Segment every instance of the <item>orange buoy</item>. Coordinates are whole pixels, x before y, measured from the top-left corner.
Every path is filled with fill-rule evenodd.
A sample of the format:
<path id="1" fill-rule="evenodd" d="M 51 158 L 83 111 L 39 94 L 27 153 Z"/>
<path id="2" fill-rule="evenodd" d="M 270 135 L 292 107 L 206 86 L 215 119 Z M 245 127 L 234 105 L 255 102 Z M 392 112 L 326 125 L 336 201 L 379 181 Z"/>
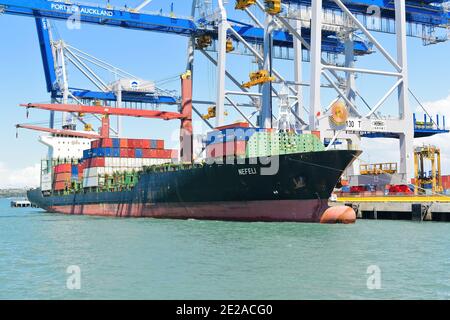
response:
<path id="1" fill-rule="evenodd" d="M 350 207 L 346 206 L 335 206 L 327 209 L 323 214 L 320 220 L 320 223 L 329 223 L 327 224 L 341 223 L 348 224 L 355 223 L 356 219 L 356 214 L 354 210 Z"/>

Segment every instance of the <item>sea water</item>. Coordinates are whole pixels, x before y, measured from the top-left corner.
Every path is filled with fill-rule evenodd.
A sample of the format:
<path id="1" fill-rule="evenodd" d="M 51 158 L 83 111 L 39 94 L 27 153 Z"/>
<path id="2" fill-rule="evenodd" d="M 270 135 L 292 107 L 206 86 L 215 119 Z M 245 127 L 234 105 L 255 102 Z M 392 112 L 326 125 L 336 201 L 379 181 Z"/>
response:
<path id="1" fill-rule="evenodd" d="M 10 208 L 8 199 L 0 201 L 0 299 L 391 299 L 450 299 L 450 223 L 360 220 L 355 225 L 328 225 L 297 223 L 247 223 L 214 221 L 105 218 L 51 214 L 38 209 L 24 208 Z"/>

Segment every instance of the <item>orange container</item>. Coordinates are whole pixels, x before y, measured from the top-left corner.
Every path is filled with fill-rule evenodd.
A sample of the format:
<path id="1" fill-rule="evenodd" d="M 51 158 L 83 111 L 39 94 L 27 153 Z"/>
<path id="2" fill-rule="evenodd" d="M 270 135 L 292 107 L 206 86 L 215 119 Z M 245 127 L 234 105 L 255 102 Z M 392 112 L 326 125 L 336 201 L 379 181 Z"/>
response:
<path id="1" fill-rule="evenodd" d="M 120 139 L 120 148 L 128 148 L 128 139 Z"/>
<path id="2" fill-rule="evenodd" d="M 65 189 L 67 189 L 65 188 L 69 186 L 69 183 L 67 182 L 62 181 L 60 182 L 56 181 L 58 182 L 55 182 L 53 190 L 54 189 L 56 191 L 60 191 Z"/>
<path id="3" fill-rule="evenodd" d="M 61 182 L 70 181 L 71 179 L 71 173 L 56 173 L 55 176 L 55 181 L 57 182 Z"/>

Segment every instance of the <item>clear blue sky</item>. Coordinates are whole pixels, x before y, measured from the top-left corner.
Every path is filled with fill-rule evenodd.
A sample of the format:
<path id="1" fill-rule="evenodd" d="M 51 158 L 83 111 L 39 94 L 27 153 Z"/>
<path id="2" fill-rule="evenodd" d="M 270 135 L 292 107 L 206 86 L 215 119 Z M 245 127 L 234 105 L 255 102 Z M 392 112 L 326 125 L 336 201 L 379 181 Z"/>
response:
<path id="1" fill-rule="evenodd" d="M 36 163 L 45 153 L 45 148 L 37 142 L 38 134 L 22 130 L 17 141 L 15 138 L 15 123 L 45 120 L 48 114 L 32 110 L 30 119 L 25 119 L 25 111 L 17 107 L 19 103 L 50 100 L 45 87 L 45 82 L 36 33 L 34 19 L 16 16 L 0 15 L 0 32 L 2 43 L 0 54 L 0 85 L 2 114 L 0 124 L 2 128 L 0 162 L 10 169 L 19 169 Z M 81 30 L 68 30 L 63 21 L 57 24 L 59 33 L 63 39 L 72 45 L 107 61 L 143 78 L 151 80 L 161 80 L 181 73 L 185 70 L 187 40 L 183 37 L 154 33 L 88 25 L 83 25 Z M 447 97 L 450 93 L 449 75 L 450 71 L 450 43 L 441 44 L 424 47 L 420 39 L 408 39 L 409 48 L 410 86 L 422 101 L 435 101 Z M 204 59 L 200 54 L 196 54 L 195 84 L 194 99 L 214 100 L 215 95 L 215 68 Z M 141 120 L 126 120 L 125 135 L 164 138 L 177 128 L 178 123 Z M 360 90 L 372 104 L 384 94 L 380 90 L 391 85 L 368 75 L 359 85 Z M 230 69 L 244 82 L 254 67 L 249 59 L 241 59 L 231 56 L 229 60 Z M 379 53 L 359 59 L 359 66 L 366 68 L 388 69 Z M 174 0 L 175 13 L 182 15 L 190 15 L 190 1 L 182 0 Z M 172 1 L 154 0 L 147 10 L 157 11 L 161 8 L 168 13 Z M 394 36 L 377 34 L 381 42 L 395 55 Z M 277 67 L 288 75 L 292 75 L 291 69 L 286 63 L 277 62 Z M 110 1 L 114 5 L 122 5 L 126 3 L 131 7 L 141 1 L 122 1 Z M 169 88 L 178 90 L 178 83 L 174 82 Z M 70 76 L 74 83 L 79 79 L 75 74 Z M 107 1 L 91 0 L 89 2 L 105 3 Z M 414 110 L 416 104 L 411 100 Z M 305 64 L 306 72 L 309 67 Z"/>

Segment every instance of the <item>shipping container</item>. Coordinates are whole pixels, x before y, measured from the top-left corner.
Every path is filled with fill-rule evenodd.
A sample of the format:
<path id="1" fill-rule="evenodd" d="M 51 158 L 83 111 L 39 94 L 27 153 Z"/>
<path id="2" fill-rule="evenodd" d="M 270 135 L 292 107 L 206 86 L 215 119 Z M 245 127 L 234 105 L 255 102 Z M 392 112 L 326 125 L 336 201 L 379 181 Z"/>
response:
<path id="1" fill-rule="evenodd" d="M 158 140 L 156 141 L 157 149 L 164 149 L 165 147 L 164 140 Z"/>
<path id="2" fill-rule="evenodd" d="M 50 191 L 52 188 L 52 177 L 51 173 L 41 174 L 41 190 L 44 191 Z"/>
<path id="3" fill-rule="evenodd" d="M 151 147 L 151 140 L 145 139 L 146 140 L 142 140 L 141 143 L 141 149 L 150 149 Z"/>
<path id="4" fill-rule="evenodd" d="M 237 123 L 222 126 L 214 128 L 217 130 L 235 129 L 236 128 L 249 128 L 250 126 L 248 122 L 235 122 Z"/>
<path id="5" fill-rule="evenodd" d="M 88 150 L 84 150 L 83 153 L 83 159 L 88 159 L 92 157 L 92 149 L 86 149 Z"/>
<path id="6" fill-rule="evenodd" d="M 128 158 L 132 158 L 135 157 L 135 150 L 132 148 L 128 148 L 127 151 L 127 156 Z"/>
<path id="7" fill-rule="evenodd" d="M 143 156 L 143 154 L 142 149 L 138 148 L 136 149 L 135 150 L 135 157 L 138 158 L 142 158 Z"/>
<path id="8" fill-rule="evenodd" d="M 97 167 L 101 167 L 105 166 L 105 158 L 103 157 L 98 157 L 94 158 L 91 158 L 86 160 L 85 165 L 86 168 Z"/>
<path id="9" fill-rule="evenodd" d="M 59 164 L 54 167 L 54 172 L 57 173 L 70 173 L 72 169 L 72 165 L 70 164 Z"/>
<path id="10" fill-rule="evenodd" d="M 227 156 L 246 156 L 246 141 L 229 141 L 231 142 L 212 144 L 208 145 L 206 149 L 206 153 L 208 158 L 222 157 Z M 168 154 L 170 158 L 172 154 Z"/>
<path id="11" fill-rule="evenodd" d="M 99 185 L 99 178 L 97 177 L 86 177 L 86 175 L 83 179 L 83 186 L 84 188 L 93 187 L 98 187 Z"/>
<path id="12" fill-rule="evenodd" d="M 111 138 L 103 138 L 105 139 L 101 139 L 101 147 L 106 148 L 112 148 L 113 146 L 113 142 Z"/>
<path id="13" fill-rule="evenodd" d="M 130 147 L 128 145 L 128 139 L 121 138 L 120 141 L 120 148 L 126 148 Z"/>
<path id="14" fill-rule="evenodd" d="M 115 157 L 120 157 L 120 148 L 113 148 L 112 151 L 112 156 Z"/>
<path id="15" fill-rule="evenodd" d="M 71 179 L 72 174 L 69 172 L 67 173 L 55 173 L 54 177 L 54 181 L 58 182 L 61 181 L 70 181 Z"/>
<path id="16" fill-rule="evenodd" d="M 100 140 L 95 140 L 91 142 L 91 149 L 98 148 L 100 148 L 101 145 Z"/>
<path id="17" fill-rule="evenodd" d="M 54 183 L 54 185 L 53 189 L 56 191 L 62 191 L 66 189 L 67 187 L 68 189 L 70 185 L 70 181 L 66 182 L 67 181 L 58 181 Z"/>
<path id="18" fill-rule="evenodd" d="M 104 156 L 107 157 L 113 157 L 113 149 L 111 148 L 104 148 Z"/>
<path id="19" fill-rule="evenodd" d="M 128 155 L 128 149 L 126 148 L 121 148 L 120 151 L 120 157 L 122 158 L 126 158 Z"/>
<path id="20" fill-rule="evenodd" d="M 112 147 L 115 148 L 120 148 L 121 146 L 120 140 L 122 139 L 117 138 L 113 138 L 112 141 Z"/>
<path id="21" fill-rule="evenodd" d="M 206 143 L 207 145 L 211 144 L 218 143 L 230 142 L 238 140 L 248 141 L 256 132 L 263 132 L 267 129 L 255 128 L 237 127 L 239 128 L 234 128 L 219 130 L 215 130 L 207 133 Z"/>
<path id="22" fill-rule="evenodd" d="M 128 148 L 134 148 L 132 149 L 136 148 L 136 139 L 128 139 Z"/>
<path id="23" fill-rule="evenodd" d="M 78 175 L 78 165 L 72 165 L 71 172 L 72 176 Z"/>

